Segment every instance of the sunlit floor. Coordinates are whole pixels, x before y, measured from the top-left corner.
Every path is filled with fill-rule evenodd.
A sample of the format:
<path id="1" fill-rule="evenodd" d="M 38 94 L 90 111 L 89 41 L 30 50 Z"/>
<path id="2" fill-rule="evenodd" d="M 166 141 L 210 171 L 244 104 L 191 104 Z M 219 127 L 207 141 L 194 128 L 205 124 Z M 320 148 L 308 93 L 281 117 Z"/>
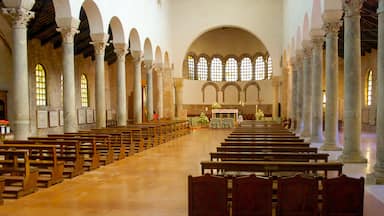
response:
<path id="1" fill-rule="evenodd" d="M 47 189 L 42 189 L 35 193 L 17 200 L 6 200 L 4 205 L 0 207 L 0 216 L 36 216 L 47 215 L 60 216 L 64 215 L 79 216 L 88 215 L 123 216 L 187 216 L 187 175 L 200 175 L 200 161 L 209 159 L 208 152 L 215 151 L 216 146 L 229 134 L 231 130 L 219 130 L 199 129 L 190 134 L 114 163 L 90 172 Z M 362 136 L 362 152 L 368 159 L 368 164 L 348 164 L 344 166 L 344 172 L 348 175 L 357 177 L 364 176 L 371 171 L 375 161 L 375 134 L 365 133 Z M 384 186 L 367 186 L 366 192 L 366 216 L 382 215 L 377 212 L 384 212 Z M 341 152 L 332 152 L 332 158 L 336 158 Z"/>

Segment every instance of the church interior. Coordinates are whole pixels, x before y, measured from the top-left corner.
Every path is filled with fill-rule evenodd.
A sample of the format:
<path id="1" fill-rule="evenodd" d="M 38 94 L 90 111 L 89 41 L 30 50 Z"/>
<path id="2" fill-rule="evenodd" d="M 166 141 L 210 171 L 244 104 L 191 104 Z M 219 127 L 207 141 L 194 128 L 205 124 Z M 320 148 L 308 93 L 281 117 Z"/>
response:
<path id="1" fill-rule="evenodd" d="M 283 201 L 280 197 L 280 178 L 272 174 L 280 168 L 290 170 L 298 164 L 312 174 L 323 192 L 328 178 L 338 178 L 342 174 L 362 182 L 361 211 L 353 215 L 379 216 L 384 209 L 384 85 L 384 0 L 119 0 L 0 0 L 0 192 L 0 216 L 73 215 L 144 215 L 195 215 L 191 194 L 193 178 L 209 176 L 237 183 L 237 175 L 256 173 L 274 180 L 270 213 L 260 215 L 282 215 Z M 203 165 L 233 163 L 240 167 L 233 159 L 213 161 L 212 157 L 232 142 L 238 145 L 264 143 L 261 152 L 255 153 L 257 147 L 242 151 L 241 157 L 254 157 L 264 154 L 264 160 L 242 159 L 238 164 L 249 163 L 254 171 L 208 168 L 211 172 L 204 172 Z M 333 215 L 325 213 L 330 206 L 326 195 L 316 196 L 316 213 L 307 215 Z M 225 194 L 225 215 L 236 215 L 236 196 Z M 280 146 L 294 142 L 299 153 L 289 152 Z M 255 171 L 258 164 L 262 164 L 267 172 Z M 319 172 L 310 169 L 320 164 L 324 165 Z M 352 202 L 340 201 L 340 205 L 353 206 Z M 293 162 L 284 157 L 295 158 Z M 211 212 L 200 215 L 215 215 Z M 311 149 L 312 153 L 302 153 Z"/>

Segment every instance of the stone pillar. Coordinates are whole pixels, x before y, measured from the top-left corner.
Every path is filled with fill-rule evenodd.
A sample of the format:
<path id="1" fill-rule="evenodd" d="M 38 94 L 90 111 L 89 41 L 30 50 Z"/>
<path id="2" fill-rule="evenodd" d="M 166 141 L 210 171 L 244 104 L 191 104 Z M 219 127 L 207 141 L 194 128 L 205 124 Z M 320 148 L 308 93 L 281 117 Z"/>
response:
<path id="1" fill-rule="evenodd" d="M 296 123 L 297 125 L 296 118 L 296 113 L 297 105 L 296 100 L 298 92 L 297 85 L 298 85 L 297 80 L 297 70 L 295 66 L 294 59 L 292 59 L 291 62 L 292 79 L 291 82 L 292 89 L 291 94 L 291 117 L 290 115 L 291 121 L 291 125 L 290 130 L 293 131 L 296 129 Z"/>
<path id="2" fill-rule="evenodd" d="M 299 136 L 302 132 L 303 128 L 303 95 L 304 97 L 303 90 L 303 84 L 304 80 L 303 73 L 303 62 L 302 64 L 303 56 L 303 52 L 299 49 L 296 53 L 296 63 L 295 63 L 297 75 L 296 76 L 297 80 L 296 95 L 295 102 L 296 100 L 295 108 L 296 106 L 296 129 L 295 133 Z"/>
<path id="3" fill-rule="evenodd" d="M 160 67 L 156 67 L 154 70 L 156 71 L 157 77 L 157 96 L 158 98 L 156 108 L 158 110 L 156 110 L 159 115 L 160 118 L 163 118 L 163 81 L 162 68 Z"/>
<path id="4" fill-rule="evenodd" d="M 141 66 L 142 62 L 141 51 L 137 50 L 138 51 L 132 51 L 131 53 L 132 55 L 135 68 L 134 75 L 134 84 L 133 82 L 134 88 L 134 115 L 134 122 L 137 123 L 142 123 L 142 90 L 141 71 Z"/>
<path id="5" fill-rule="evenodd" d="M 92 43 L 95 49 L 96 68 L 95 73 L 95 84 L 96 116 L 96 128 L 106 128 L 106 115 L 105 92 L 105 73 L 104 62 L 105 48 L 107 44 L 108 34 L 95 34 L 90 36 L 93 40 Z"/>
<path id="6" fill-rule="evenodd" d="M 304 41 L 303 42 L 304 53 L 303 62 L 303 96 L 303 124 L 304 122 L 303 130 L 301 134 L 301 137 L 306 138 L 304 139 L 310 140 L 312 131 L 311 132 L 312 126 L 311 116 L 312 110 L 312 94 L 311 96 L 312 89 L 312 85 L 311 81 L 312 76 L 311 69 L 311 64 L 312 46 L 310 41 L 306 40 Z"/>
<path id="7" fill-rule="evenodd" d="M 66 19 L 62 19 L 57 21 L 59 28 L 56 30 L 62 33 L 63 39 L 63 100 L 64 122 L 64 132 L 70 133 L 77 132 L 78 128 L 76 110 L 76 93 L 75 80 L 74 57 L 74 36 L 79 32 L 78 28 L 80 20 L 73 18 Z"/>
<path id="8" fill-rule="evenodd" d="M 153 119 L 153 82 L 153 78 L 152 74 L 153 72 L 153 68 L 152 61 L 150 60 L 145 60 L 146 73 L 147 85 L 147 117 L 148 121 L 154 120 Z"/>
<path id="9" fill-rule="evenodd" d="M 377 111 L 376 134 L 377 138 L 376 151 L 376 163 L 374 166 L 374 172 L 368 176 L 369 180 L 373 180 L 373 184 L 374 183 L 384 184 L 384 0 L 379 0 L 377 14 L 378 12 L 378 43 L 377 66 Z"/>
<path id="10" fill-rule="evenodd" d="M 2 8 L 2 12 L 7 15 L 11 17 L 12 27 L 12 35 L 13 37 L 12 44 L 13 78 L 13 94 L 14 100 L 13 104 L 14 114 L 14 118 L 13 125 L 15 133 L 15 140 L 26 140 L 29 136 L 30 132 L 29 99 L 29 86 L 27 47 L 27 25 L 29 20 L 34 17 L 34 13 L 28 9 L 20 8 Z"/>
<path id="11" fill-rule="evenodd" d="M 323 16 L 324 24 L 323 28 L 324 28 L 326 35 L 326 61 L 325 70 L 326 76 L 326 95 L 325 118 L 325 137 L 324 144 L 320 148 L 321 150 L 330 151 L 339 151 L 342 149 L 337 146 L 339 142 L 338 127 L 338 32 L 341 25 L 340 18 L 343 12 L 338 10 L 333 11 L 326 11 Z"/>
<path id="12" fill-rule="evenodd" d="M 117 125 L 120 126 L 126 126 L 127 124 L 127 108 L 126 81 L 126 71 L 125 62 L 127 51 L 127 44 L 123 43 L 119 43 L 121 44 L 114 44 L 115 50 L 114 50 L 117 55 L 118 59 L 117 60 Z"/>
<path id="13" fill-rule="evenodd" d="M 348 163 L 366 163 L 367 161 L 362 155 L 360 149 L 361 121 L 361 49 L 360 45 L 361 41 L 360 30 L 360 10 L 363 0 L 344 0 L 343 3 L 345 16 L 344 14 L 344 145 L 343 152 L 339 159 L 343 162 Z"/>
<path id="14" fill-rule="evenodd" d="M 274 76 L 272 79 L 273 93 L 273 97 L 272 114 L 272 118 L 275 120 L 279 119 L 278 118 L 278 110 L 279 96 L 280 78 Z"/>
<path id="15" fill-rule="evenodd" d="M 323 52 L 322 48 L 324 41 L 323 36 L 323 32 L 318 29 L 311 31 L 312 43 L 313 47 L 312 52 L 312 90 L 311 94 L 312 98 L 312 126 L 311 140 L 312 142 L 321 143 L 323 142 L 323 129 L 322 124 L 323 120 L 322 99 L 322 86 L 323 80 L 322 82 L 323 75 L 322 77 L 323 65 Z"/>
<path id="16" fill-rule="evenodd" d="M 182 101 L 183 93 L 183 79 L 181 78 L 176 78 L 174 79 L 175 91 L 175 99 L 176 111 L 175 115 L 176 119 L 181 119 L 182 115 L 183 99 Z"/>

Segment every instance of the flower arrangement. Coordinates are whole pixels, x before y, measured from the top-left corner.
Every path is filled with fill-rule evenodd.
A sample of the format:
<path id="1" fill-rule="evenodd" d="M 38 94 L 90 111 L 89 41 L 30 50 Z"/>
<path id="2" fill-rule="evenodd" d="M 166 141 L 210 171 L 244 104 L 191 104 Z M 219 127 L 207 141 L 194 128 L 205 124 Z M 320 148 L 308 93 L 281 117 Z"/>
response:
<path id="1" fill-rule="evenodd" d="M 209 119 L 208 118 L 204 112 L 201 112 L 200 116 L 199 117 L 199 121 L 200 123 L 205 125 L 209 123 Z"/>
<path id="2" fill-rule="evenodd" d="M 212 104 L 212 109 L 220 109 L 221 107 L 222 106 L 218 103 L 216 102 Z"/>
<path id="3" fill-rule="evenodd" d="M 264 114 L 262 110 L 260 109 L 258 109 L 255 114 L 256 120 L 263 120 L 264 118 Z"/>
<path id="4" fill-rule="evenodd" d="M 9 122 L 8 120 L 0 120 L 0 126 L 8 126 Z"/>

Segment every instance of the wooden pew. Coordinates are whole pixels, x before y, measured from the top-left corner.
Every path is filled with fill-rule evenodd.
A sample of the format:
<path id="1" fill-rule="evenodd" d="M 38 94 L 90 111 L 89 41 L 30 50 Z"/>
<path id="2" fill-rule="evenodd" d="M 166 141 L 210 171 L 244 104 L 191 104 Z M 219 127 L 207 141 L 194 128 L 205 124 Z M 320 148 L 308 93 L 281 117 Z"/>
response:
<path id="1" fill-rule="evenodd" d="M 29 137 L 28 140 L 10 140 L 4 141 L 5 144 L 9 144 L 32 145 L 51 145 L 56 147 L 57 160 L 64 161 L 64 165 L 63 176 L 66 178 L 72 178 L 76 176 L 80 175 L 84 173 L 84 156 L 80 154 L 80 142 L 76 140 L 66 140 L 53 138 L 43 137 Z"/>
<path id="2" fill-rule="evenodd" d="M 113 127 L 114 128 L 110 128 L 90 129 L 92 130 L 86 132 L 90 133 L 95 134 L 107 134 L 111 136 L 110 140 L 112 149 L 113 149 L 114 155 L 114 159 L 116 160 L 120 160 L 126 157 L 129 153 L 129 149 L 131 148 L 132 138 L 132 133 L 129 132 L 131 131 L 126 131 L 121 128 L 117 128 Z M 128 152 L 128 154 L 125 153 Z"/>
<path id="3" fill-rule="evenodd" d="M 5 186 L 5 178 L 2 176 L 0 176 L 0 205 L 2 205 L 4 203 L 2 194 L 4 190 Z"/>
<path id="4" fill-rule="evenodd" d="M 321 161 L 328 162 L 329 154 L 323 153 L 301 153 L 279 152 L 255 152 L 251 153 L 247 152 L 210 152 L 210 157 L 212 162 L 215 158 L 218 161 L 275 161 L 294 161 L 303 162 L 316 161 L 314 162 Z"/>
<path id="5" fill-rule="evenodd" d="M 309 147 L 282 147 L 262 146 L 220 146 L 222 147 L 217 147 L 217 152 L 293 152 L 312 153 L 317 153 L 318 149 L 317 148 Z"/>
<path id="6" fill-rule="evenodd" d="M 18 144 L 6 144 L 0 145 L 0 150 L 6 150 L 11 149 L 24 150 L 28 151 L 29 155 L 29 159 L 30 165 L 38 168 L 39 175 L 38 180 L 38 187 L 49 187 L 55 184 L 62 182 L 64 179 L 63 175 L 64 167 L 64 161 L 58 161 L 56 147 L 52 145 L 23 144 Z"/>
<path id="7" fill-rule="evenodd" d="M 336 171 L 339 177 L 342 173 L 343 164 L 339 162 L 286 162 L 264 161 L 201 161 L 201 166 L 202 174 L 204 175 L 206 170 L 209 170 L 212 175 L 214 172 L 218 175 L 224 175 L 228 172 L 263 172 L 263 176 L 271 176 L 275 175 L 280 172 L 297 172 L 310 173 L 318 176 L 318 171 L 324 172 L 324 177 L 327 177 L 327 173 L 330 171 Z"/>
<path id="8" fill-rule="evenodd" d="M 284 138 L 272 137 L 268 137 L 250 138 L 232 138 L 228 137 L 230 138 L 225 138 L 225 141 L 239 141 L 237 142 L 243 141 L 248 142 L 252 141 L 253 142 L 262 141 L 267 142 L 265 141 L 274 142 L 304 142 L 304 139 L 296 138 Z"/>
<path id="9" fill-rule="evenodd" d="M 260 134 L 240 134 L 242 135 L 236 134 L 231 134 L 227 137 L 230 138 L 289 138 L 287 139 L 296 138 L 300 138 L 295 135 L 287 134 L 289 135 L 283 134 L 274 134 L 270 135 Z"/>
<path id="10" fill-rule="evenodd" d="M 24 150 L 5 150 L 1 149 L 0 152 L 0 170 L 0 174 L 4 177 L 5 181 L 5 185 L 4 190 L 2 194 L 4 198 L 19 198 L 28 194 L 35 192 L 37 189 L 37 182 L 39 173 L 37 168 L 30 166 L 29 157 L 28 151 Z"/>
<path id="11" fill-rule="evenodd" d="M 230 141 L 226 141 L 228 142 L 223 142 L 222 141 L 221 146 L 277 146 L 284 147 L 282 146 L 291 147 L 310 147 L 310 143 L 306 142 L 260 142 L 249 142 L 243 141 L 245 142 Z"/>

